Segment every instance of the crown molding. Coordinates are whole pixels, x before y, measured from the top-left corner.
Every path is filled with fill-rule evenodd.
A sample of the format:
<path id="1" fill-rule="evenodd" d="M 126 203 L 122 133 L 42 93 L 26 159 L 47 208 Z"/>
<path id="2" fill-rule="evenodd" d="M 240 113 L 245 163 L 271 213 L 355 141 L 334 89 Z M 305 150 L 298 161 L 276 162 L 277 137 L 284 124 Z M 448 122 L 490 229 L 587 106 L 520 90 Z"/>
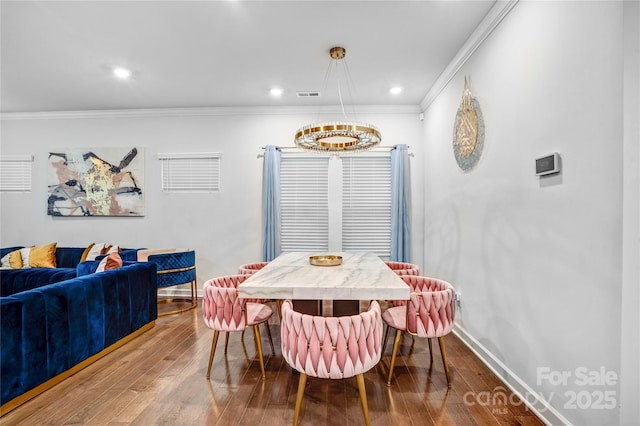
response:
<path id="1" fill-rule="evenodd" d="M 263 115 L 298 115 L 321 114 L 342 114 L 342 110 L 339 106 L 315 107 L 292 107 L 270 106 L 261 106 L 259 107 L 210 107 L 142 109 L 104 110 L 76 111 L 20 112 L 0 113 L 0 120 L 37 120 L 70 119 L 134 118 L 201 116 Z M 357 114 L 419 114 L 421 110 L 419 105 L 365 105 L 367 106 L 355 106 Z"/>
<path id="2" fill-rule="evenodd" d="M 456 74 L 493 31 L 507 15 L 518 2 L 520 0 L 498 0 L 483 19 L 452 60 L 440 75 L 420 104 L 422 112 L 426 110 Z"/>

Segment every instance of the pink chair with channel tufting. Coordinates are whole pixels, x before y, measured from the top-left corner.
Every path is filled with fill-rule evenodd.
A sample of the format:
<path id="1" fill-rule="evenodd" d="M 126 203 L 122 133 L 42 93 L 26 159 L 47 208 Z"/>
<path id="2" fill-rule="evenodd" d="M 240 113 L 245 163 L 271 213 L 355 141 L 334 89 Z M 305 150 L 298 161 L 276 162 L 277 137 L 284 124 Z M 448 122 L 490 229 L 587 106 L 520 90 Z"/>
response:
<path id="1" fill-rule="evenodd" d="M 414 264 L 405 262 L 385 261 L 386 265 L 391 269 L 398 275 L 420 275 L 419 267 Z"/>
<path id="2" fill-rule="evenodd" d="M 394 271 L 397 274 L 401 276 L 404 275 L 413 275 L 417 276 L 420 275 L 419 267 L 417 265 L 405 262 L 384 261 L 388 267 Z M 392 306 L 403 306 L 406 304 L 406 300 L 390 300 Z"/>
<path id="3" fill-rule="evenodd" d="M 379 362 L 381 355 L 382 323 L 379 303 L 372 301 L 367 312 L 352 316 L 332 317 L 311 316 L 294 311 L 290 300 L 285 300 L 282 305 L 281 338 L 282 356 L 289 365 L 300 373 L 293 423 L 294 426 L 298 423 L 303 394 L 308 376 L 321 378 L 340 379 L 356 376 L 362 408 L 366 425 L 370 425 L 363 373 L 371 369 Z"/>
<path id="4" fill-rule="evenodd" d="M 238 269 L 238 274 L 251 275 L 257 272 L 263 268 L 268 265 L 269 262 L 261 262 L 249 263 L 241 265 Z M 281 300 L 277 299 L 263 299 L 258 301 L 262 303 L 274 303 L 278 311 L 279 318 L 281 318 Z"/>
<path id="5" fill-rule="evenodd" d="M 259 324 L 264 324 L 266 329 L 272 352 L 275 356 L 274 348 L 268 322 L 273 313 L 271 308 L 261 303 L 256 303 L 250 299 L 243 299 L 238 297 L 237 286 L 251 275 L 231 275 L 211 279 L 205 282 L 203 288 L 203 296 L 202 307 L 205 324 L 214 331 L 214 332 L 206 378 L 210 378 L 211 368 L 220 331 L 226 331 L 225 354 L 227 349 L 229 332 L 242 331 L 247 327 L 253 327 L 256 346 L 260 363 L 262 378 L 266 378 L 260 334 L 258 328 Z"/>
<path id="6" fill-rule="evenodd" d="M 387 309 L 382 316 L 388 326 L 385 335 L 383 347 L 386 347 L 391 327 L 396 329 L 394 344 L 387 385 L 390 386 L 401 335 L 405 331 L 414 336 L 428 339 L 431 361 L 433 361 L 431 339 L 437 337 L 438 339 L 448 386 L 451 387 L 450 375 L 446 359 L 446 354 L 443 336 L 449 334 L 453 328 L 455 315 L 455 288 L 446 281 L 422 276 L 405 275 L 400 277 L 411 287 L 410 298 L 404 306 L 397 306 Z"/>
<path id="7" fill-rule="evenodd" d="M 260 270 L 266 266 L 270 262 L 257 262 L 253 263 L 249 263 L 241 265 L 238 269 L 238 274 L 241 274 L 250 275 Z"/>

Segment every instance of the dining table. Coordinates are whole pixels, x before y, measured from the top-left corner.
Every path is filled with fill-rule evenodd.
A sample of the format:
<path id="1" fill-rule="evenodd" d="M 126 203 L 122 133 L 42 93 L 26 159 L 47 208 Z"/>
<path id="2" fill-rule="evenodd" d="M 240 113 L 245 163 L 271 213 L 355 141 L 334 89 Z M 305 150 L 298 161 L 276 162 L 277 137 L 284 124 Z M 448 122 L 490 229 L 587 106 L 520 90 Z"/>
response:
<path id="1" fill-rule="evenodd" d="M 359 310 L 359 301 L 382 300 L 405 300 L 409 298 L 410 290 L 408 285 L 394 272 L 386 264 L 378 255 L 370 252 L 332 252 L 328 253 L 306 252 L 286 252 L 277 257 L 238 286 L 239 298 L 289 299 L 293 301 L 294 309 L 314 315 L 323 315 L 322 301 L 333 301 L 331 315 L 357 314 Z M 312 258 L 318 259 L 322 257 L 339 258 L 342 263 L 330 266 L 320 266 L 312 264 Z"/>

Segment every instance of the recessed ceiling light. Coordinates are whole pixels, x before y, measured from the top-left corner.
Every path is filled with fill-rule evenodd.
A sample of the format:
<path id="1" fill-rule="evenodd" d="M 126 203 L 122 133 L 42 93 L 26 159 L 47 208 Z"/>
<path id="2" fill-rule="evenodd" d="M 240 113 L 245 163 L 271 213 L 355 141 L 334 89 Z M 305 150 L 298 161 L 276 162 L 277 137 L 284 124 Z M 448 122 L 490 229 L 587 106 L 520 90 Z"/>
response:
<path id="1" fill-rule="evenodd" d="M 402 87 L 393 87 L 389 89 L 389 91 L 390 93 L 396 95 L 402 92 Z"/>
<path id="2" fill-rule="evenodd" d="M 278 97 L 282 95 L 283 94 L 283 90 L 280 88 L 275 87 L 270 90 L 270 94 L 275 97 Z"/>
<path id="3" fill-rule="evenodd" d="M 121 67 L 117 67 L 113 69 L 113 74 L 117 77 L 123 80 L 127 79 L 131 76 L 132 72 L 128 69 Z"/>

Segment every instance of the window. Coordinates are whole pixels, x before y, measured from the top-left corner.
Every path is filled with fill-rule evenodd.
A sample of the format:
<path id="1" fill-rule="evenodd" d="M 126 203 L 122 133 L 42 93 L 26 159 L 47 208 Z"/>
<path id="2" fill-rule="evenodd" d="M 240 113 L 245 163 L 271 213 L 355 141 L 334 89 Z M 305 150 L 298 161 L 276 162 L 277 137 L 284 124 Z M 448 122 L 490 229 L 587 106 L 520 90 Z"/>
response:
<path id="1" fill-rule="evenodd" d="M 391 207 L 392 203 L 391 180 L 391 164 L 390 155 L 384 156 L 342 157 L 343 169 L 342 237 L 342 247 L 344 251 L 369 251 L 386 258 L 390 257 L 391 243 Z"/>
<path id="2" fill-rule="evenodd" d="M 176 193 L 215 192 L 220 190 L 220 153 L 165 153 L 157 155 L 162 162 L 162 191 Z"/>
<path id="3" fill-rule="evenodd" d="M 296 251 L 327 251 L 329 247 L 329 228 L 328 167 L 329 161 L 328 157 L 315 156 L 305 157 L 297 155 L 282 155 L 280 169 L 280 200 L 281 222 L 281 248 L 283 252 Z"/>
<path id="4" fill-rule="evenodd" d="M 33 155 L 4 155 L 0 157 L 0 191 L 5 192 L 31 192 L 32 188 L 32 171 Z"/>
<path id="5" fill-rule="evenodd" d="M 297 251 L 369 251 L 383 257 L 390 257 L 391 227 L 391 164 L 389 152 L 369 152 L 356 154 L 330 157 L 316 154 L 282 154 L 280 177 L 281 245 L 282 252 Z"/>

